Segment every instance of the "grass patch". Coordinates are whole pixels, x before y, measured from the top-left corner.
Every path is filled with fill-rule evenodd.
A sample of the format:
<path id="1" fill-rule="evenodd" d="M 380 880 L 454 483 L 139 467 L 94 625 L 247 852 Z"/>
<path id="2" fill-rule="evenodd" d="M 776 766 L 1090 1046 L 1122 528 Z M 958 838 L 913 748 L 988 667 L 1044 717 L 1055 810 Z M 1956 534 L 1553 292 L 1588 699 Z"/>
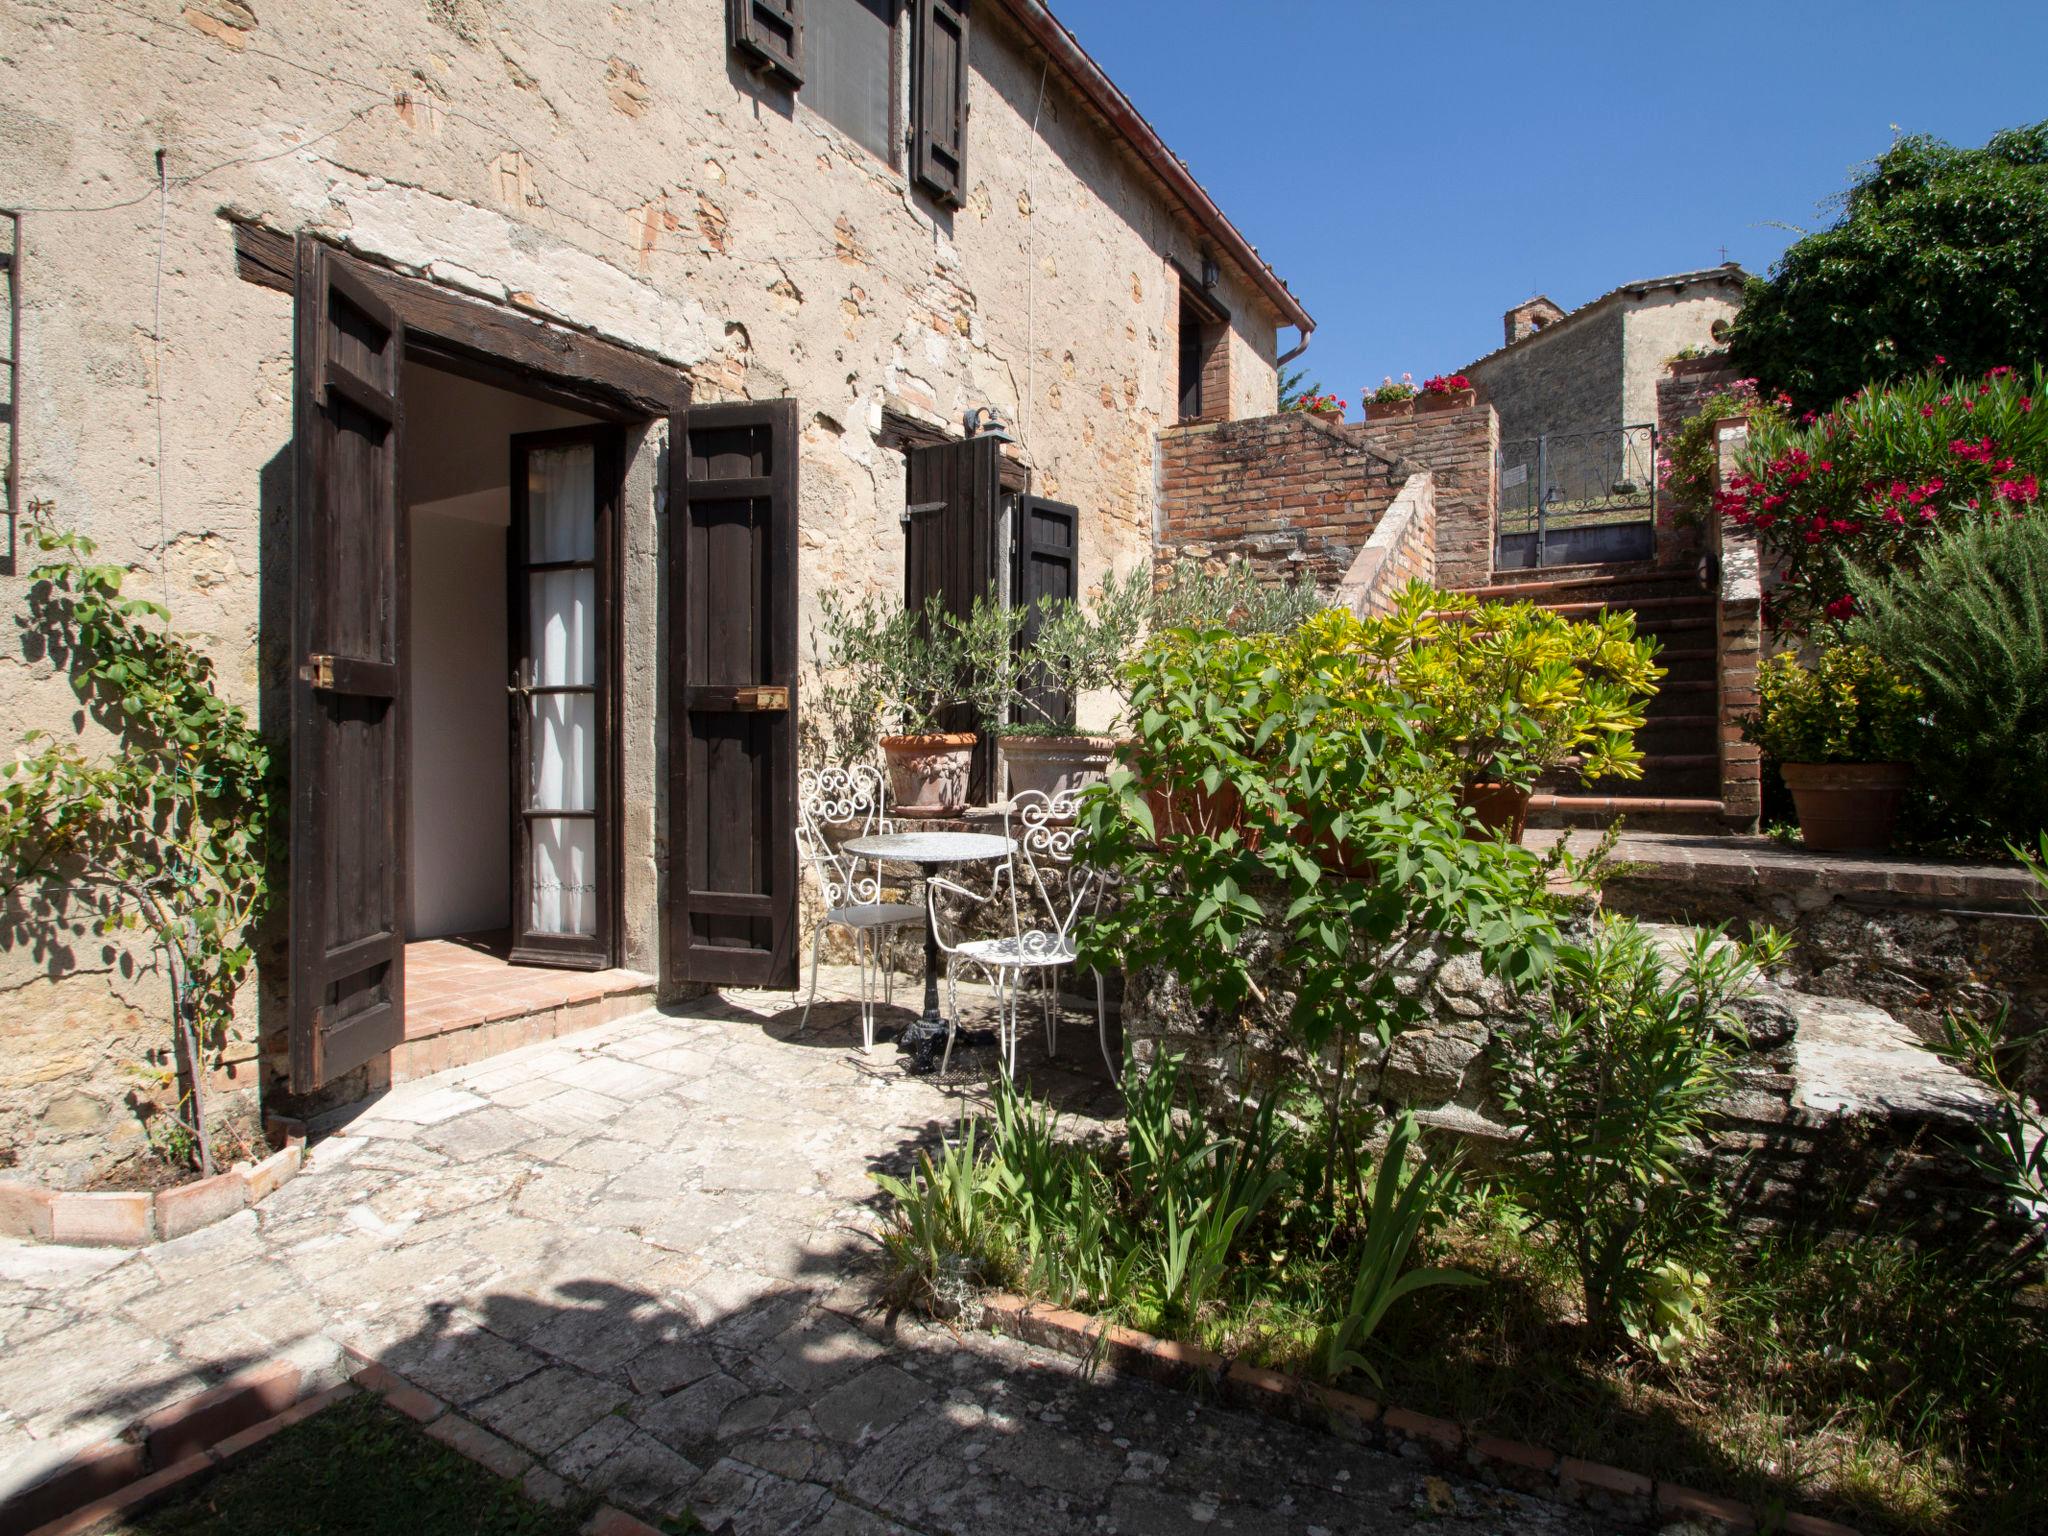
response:
<path id="1" fill-rule="evenodd" d="M 363 1392 L 280 1433 L 241 1462 L 188 1485 L 169 1501 L 115 1528 L 114 1536 L 245 1536 L 254 1532 L 287 1532 L 295 1536 L 508 1536 L 573 1536 L 588 1518 L 595 1501 L 582 1500 L 562 1510 L 531 1500 L 519 1488 L 427 1436 L 416 1423 Z"/>

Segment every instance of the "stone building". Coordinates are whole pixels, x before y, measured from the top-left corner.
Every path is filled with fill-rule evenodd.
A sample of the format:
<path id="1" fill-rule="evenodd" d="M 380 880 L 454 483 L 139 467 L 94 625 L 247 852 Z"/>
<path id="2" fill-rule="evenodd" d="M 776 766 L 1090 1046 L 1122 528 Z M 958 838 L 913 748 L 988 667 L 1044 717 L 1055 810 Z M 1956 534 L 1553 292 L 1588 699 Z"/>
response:
<path id="1" fill-rule="evenodd" d="M 1073 587 L 1152 559 L 1156 445 L 1162 426 L 1271 414 L 1283 330 L 1305 343 L 1313 321 L 1182 164 L 1038 0 L 636 0 L 570 9 L 529 0 L 210 0 L 134 6 L 86 3 L 0 12 L 0 208 L 17 210 L 14 508 L 89 535 L 168 603 L 292 763 L 289 897 L 213 1086 L 287 1106 L 336 1101 L 490 1047 L 447 1032 L 481 992 L 514 1000 L 510 1044 L 704 985 L 787 980 L 793 960 L 791 814 L 800 659 L 820 591 L 918 595 L 927 568 L 1005 581 L 1004 534 L 1032 504 L 1063 520 Z M 137 1099 L 163 1098 L 163 973 L 147 946 L 111 942 L 49 903 L 16 898 L 0 955 L 0 1159 L 52 1184 L 80 1184 L 140 1145 Z M 0 672 L 5 717 L 16 728 L 81 729 L 70 683 L 23 637 Z M 445 966 L 470 976 L 436 1015 L 406 976 L 424 942 L 506 930 L 521 970 L 481 943 Z M 22 613 L 27 554 L 0 594 Z"/>
<path id="2" fill-rule="evenodd" d="M 1503 317 L 1504 345 L 1464 367 L 1482 400 L 1491 402 L 1500 414 L 1503 441 L 1533 438 L 1539 434 L 1594 432 L 1655 423 L 1657 383 L 1668 360 L 1684 348 L 1717 348 L 1716 328 L 1736 314 L 1747 275 L 1733 262 L 1721 266 L 1624 284 L 1569 313 L 1541 295 L 1507 310 Z"/>

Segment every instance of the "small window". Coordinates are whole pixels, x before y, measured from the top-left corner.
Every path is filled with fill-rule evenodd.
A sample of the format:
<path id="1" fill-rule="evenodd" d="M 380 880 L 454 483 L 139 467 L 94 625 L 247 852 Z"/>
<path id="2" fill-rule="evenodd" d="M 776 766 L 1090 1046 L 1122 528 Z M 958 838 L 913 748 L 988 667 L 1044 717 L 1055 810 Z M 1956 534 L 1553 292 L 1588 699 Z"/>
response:
<path id="1" fill-rule="evenodd" d="M 895 0 L 809 0 L 805 7 L 807 78 L 799 93 L 802 101 L 883 160 L 894 164 Z"/>
<path id="2" fill-rule="evenodd" d="M 1179 416 L 1182 421 L 1198 421 L 1203 415 L 1202 376 L 1206 350 L 1204 343 L 1204 320 L 1199 310 L 1184 300 L 1180 306 L 1178 378 Z"/>

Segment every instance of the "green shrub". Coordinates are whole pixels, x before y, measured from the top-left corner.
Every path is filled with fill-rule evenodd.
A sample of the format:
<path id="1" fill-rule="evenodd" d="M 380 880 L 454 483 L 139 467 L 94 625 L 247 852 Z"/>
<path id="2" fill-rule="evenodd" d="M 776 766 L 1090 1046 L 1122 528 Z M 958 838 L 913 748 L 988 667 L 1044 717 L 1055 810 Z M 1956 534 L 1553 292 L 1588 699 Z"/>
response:
<path id="1" fill-rule="evenodd" d="M 1917 569 L 1853 568 L 1849 578 L 1859 607 L 1850 632 L 1899 669 L 1922 692 L 1932 728 L 1914 759 L 1922 781 L 1957 821 L 1994 840 L 2030 842 L 2048 822 L 2048 520 L 2013 516 L 1955 529 L 1928 548 Z"/>
<path id="2" fill-rule="evenodd" d="M 1742 724 L 1745 736 L 1779 763 L 1869 763 L 1906 761 L 1912 757 L 1920 737 L 1921 693 L 1876 647 L 1841 642 L 1829 631 L 1816 665 L 1810 669 L 1791 651 L 1768 657 L 1758 672 L 1758 710 Z"/>
<path id="3" fill-rule="evenodd" d="M 1706 1118 L 1731 1085 L 1730 1052 L 1720 1036 L 1733 1022 L 1727 1007 L 1787 946 L 1774 934 L 1749 945 L 1701 931 L 1668 963 L 1649 934 L 1628 918 L 1603 920 L 1587 945 L 1561 947 L 1552 975 L 1550 1015 L 1496 1045 L 1505 1103 L 1517 1126 L 1510 1182 L 1521 1201 L 1566 1250 L 1578 1274 L 1589 1328 L 1596 1340 L 1612 1340 L 1631 1324 L 1655 1337 L 1668 1324 L 1649 1315 L 1661 1298 L 1660 1270 L 1713 1230 L 1716 1206 L 1684 1169 Z"/>

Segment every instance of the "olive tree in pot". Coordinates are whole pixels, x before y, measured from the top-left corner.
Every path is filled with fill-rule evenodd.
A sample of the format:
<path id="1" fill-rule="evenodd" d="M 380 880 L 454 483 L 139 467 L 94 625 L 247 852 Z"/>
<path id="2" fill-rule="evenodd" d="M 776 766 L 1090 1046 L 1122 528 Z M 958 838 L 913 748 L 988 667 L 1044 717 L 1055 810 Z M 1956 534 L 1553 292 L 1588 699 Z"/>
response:
<path id="1" fill-rule="evenodd" d="M 1037 631 L 1031 635 L 1032 607 L 1004 607 L 990 599 L 978 600 L 969 618 L 956 624 L 979 717 L 1000 734 L 1011 790 L 1054 794 L 1102 780 L 1115 752 L 1114 717 L 1097 731 L 1075 725 L 1072 717 L 1086 696 L 1122 688 L 1124 665 L 1136 649 L 1150 604 L 1150 571 L 1140 567 L 1121 579 L 1105 573 L 1092 609 L 1066 599 L 1037 604 Z"/>
<path id="2" fill-rule="evenodd" d="M 934 596 L 920 612 L 872 595 L 854 603 L 829 590 L 822 594 L 813 636 L 815 681 L 808 693 L 809 734 L 819 750 L 833 761 L 867 761 L 879 746 L 889 774 L 894 813 L 910 818 L 941 818 L 958 814 L 966 806 L 975 733 L 944 730 L 942 715 L 968 698 L 966 660 L 960 629 Z"/>
<path id="3" fill-rule="evenodd" d="M 1803 844 L 1816 852 L 1888 849 L 1912 774 L 1908 767 L 1921 726 L 1922 694 L 1870 645 L 1843 643 L 1837 630 L 1824 626 L 1814 637 L 1820 653 L 1810 668 L 1789 650 L 1770 657 L 1758 670 L 1758 711 L 1742 723 L 1745 736 L 1776 762 L 1795 803 Z"/>

